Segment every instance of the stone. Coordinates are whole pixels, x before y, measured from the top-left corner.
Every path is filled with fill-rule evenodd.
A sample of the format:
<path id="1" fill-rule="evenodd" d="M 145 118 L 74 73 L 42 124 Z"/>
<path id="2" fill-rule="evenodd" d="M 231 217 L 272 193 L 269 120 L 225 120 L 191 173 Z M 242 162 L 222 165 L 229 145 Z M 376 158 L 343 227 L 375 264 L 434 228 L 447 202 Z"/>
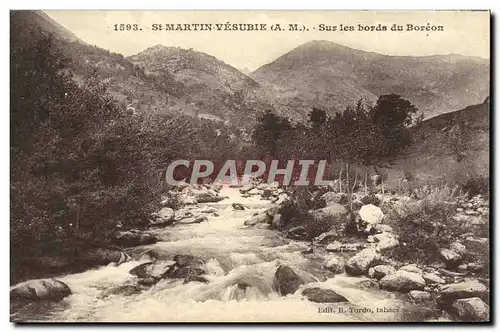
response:
<path id="1" fill-rule="evenodd" d="M 141 288 L 135 285 L 122 285 L 118 286 L 114 286 L 106 290 L 102 293 L 100 297 L 103 298 L 110 297 L 108 296 L 114 295 L 129 296 L 140 293 L 142 290 Z"/>
<path id="2" fill-rule="evenodd" d="M 482 299 L 487 299 L 488 293 L 486 286 L 476 281 L 466 281 L 464 282 L 454 283 L 445 285 L 441 288 L 439 297 L 438 298 L 438 302 L 442 305 L 448 305 L 452 304 L 456 300 L 462 298 L 478 297 Z"/>
<path id="3" fill-rule="evenodd" d="M 157 261 L 151 262 L 144 263 L 135 267 L 129 271 L 129 273 L 138 277 L 142 279 L 149 278 L 157 279 L 156 280 L 164 278 L 167 274 L 173 267 L 176 263 L 173 261 Z"/>
<path id="4" fill-rule="evenodd" d="M 247 193 L 254 188 L 254 185 L 250 183 L 248 184 L 246 184 L 242 186 L 239 190 L 239 191 L 241 194 L 245 194 Z"/>
<path id="5" fill-rule="evenodd" d="M 397 291 L 402 293 L 406 293 L 412 290 L 423 290 L 425 286 L 425 280 L 420 275 L 416 273 L 399 270 L 394 273 L 387 275 L 380 280 L 379 283 L 381 288 L 387 290 L 393 291 Z"/>
<path id="6" fill-rule="evenodd" d="M 459 299 L 455 301 L 452 305 L 452 307 L 459 318 L 466 321 L 489 321 L 489 316 L 490 310 L 489 306 L 485 303 L 478 297 L 473 297 L 471 298 Z"/>
<path id="7" fill-rule="evenodd" d="M 378 224 L 384 219 L 384 215 L 380 208 L 372 204 L 368 204 L 361 207 L 358 213 L 359 216 L 357 225 L 358 231 L 366 233 L 370 233 L 373 227 Z"/>
<path id="8" fill-rule="evenodd" d="M 364 249 L 348 260 L 345 267 L 347 273 L 354 276 L 366 274 L 369 268 L 377 264 L 380 259 L 379 254 L 372 248 Z"/>
<path id="9" fill-rule="evenodd" d="M 245 208 L 242 204 L 238 203 L 233 203 L 232 206 L 234 210 L 245 210 Z"/>
<path id="10" fill-rule="evenodd" d="M 423 273 L 423 271 L 419 268 L 418 268 L 416 264 L 408 264 L 406 265 L 401 267 L 399 270 L 404 271 L 416 273 L 422 275 Z"/>
<path id="11" fill-rule="evenodd" d="M 130 257 L 118 249 L 110 248 L 92 248 L 87 250 L 80 253 L 76 259 L 76 263 L 81 264 L 85 266 L 92 266 L 107 265 L 113 263 L 120 264 L 130 259 Z"/>
<path id="12" fill-rule="evenodd" d="M 259 224 L 267 224 L 272 222 L 272 218 L 265 212 L 261 212 L 256 215 L 253 216 L 249 219 L 244 222 L 244 225 L 247 226 L 253 226 Z"/>
<path id="13" fill-rule="evenodd" d="M 458 264 L 461 260 L 462 258 L 459 254 L 452 250 L 444 248 L 440 249 L 439 253 L 444 262 L 448 265 L 454 265 Z"/>
<path id="14" fill-rule="evenodd" d="M 338 241 L 334 241 L 334 242 L 328 244 L 325 249 L 328 252 L 336 252 L 340 251 L 343 245 L 343 244 Z"/>
<path id="15" fill-rule="evenodd" d="M 327 192 L 320 197 L 320 199 L 324 200 L 327 206 L 331 205 L 332 203 L 337 204 L 346 204 L 347 202 L 347 197 L 345 194 L 332 192 Z"/>
<path id="16" fill-rule="evenodd" d="M 285 201 L 289 200 L 289 198 L 288 194 L 284 193 L 283 193 L 279 195 L 277 201 L 276 199 L 275 204 L 280 205 L 284 203 Z"/>
<path id="17" fill-rule="evenodd" d="M 205 216 L 199 215 L 197 216 L 189 217 L 181 220 L 180 219 L 179 224 L 195 224 L 205 222 L 209 221 L 207 220 L 209 219 Z"/>
<path id="18" fill-rule="evenodd" d="M 459 255 L 463 256 L 463 255 L 467 254 L 468 251 L 465 245 L 464 245 L 458 241 L 455 241 L 450 244 L 449 248 L 453 251 Z"/>
<path id="19" fill-rule="evenodd" d="M 147 233 L 134 232 L 128 231 L 123 232 L 119 232 L 114 242 L 118 245 L 126 247 L 138 246 L 142 245 L 155 244 L 158 240 L 154 235 Z"/>
<path id="20" fill-rule="evenodd" d="M 64 282 L 54 279 L 36 279 L 23 282 L 10 289 L 10 297 L 11 301 L 29 301 L 27 302 L 36 301 L 59 301 L 71 294 L 71 290 Z"/>
<path id="21" fill-rule="evenodd" d="M 294 239 L 303 239 L 307 238 L 308 234 L 307 233 L 306 227 L 302 225 L 294 227 L 293 227 L 289 229 L 286 233 L 286 236 L 291 238 Z"/>
<path id="22" fill-rule="evenodd" d="M 388 233 L 392 233 L 394 232 L 392 227 L 388 225 L 384 224 L 378 224 L 373 227 L 373 231 L 375 234 L 380 233 L 386 232 Z"/>
<path id="23" fill-rule="evenodd" d="M 425 291 L 413 290 L 408 293 L 408 297 L 410 301 L 411 302 L 415 304 L 420 304 L 432 301 L 433 299 L 431 294 Z"/>
<path id="24" fill-rule="evenodd" d="M 321 234 L 314 239 L 314 242 L 318 244 L 324 245 L 325 244 L 329 244 L 339 237 L 338 233 L 333 231 L 329 231 Z"/>
<path id="25" fill-rule="evenodd" d="M 163 221 L 167 223 L 173 221 L 175 217 L 175 212 L 172 208 L 166 207 L 164 207 L 157 213 L 158 217 L 162 219 Z"/>
<path id="26" fill-rule="evenodd" d="M 312 216 L 319 222 L 324 223 L 322 222 L 327 222 L 333 225 L 337 225 L 345 222 L 347 217 L 348 212 L 346 208 L 338 203 L 333 203 L 321 209 L 313 210 L 309 211 Z"/>
<path id="27" fill-rule="evenodd" d="M 307 288 L 302 291 L 302 295 L 306 297 L 308 301 L 319 303 L 332 303 L 345 302 L 349 302 L 345 297 L 339 294 L 332 290 L 328 289 L 324 289 L 317 287 Z"/>
<path id="28" fill-rule="evenodd" d="M 344 272 L 345 264 L 344 260 L 342 258 L 335 256 L 331 256 L 329 257 L 328 257 L 323 266 L 327 270 L 336 274 L 340 274 Z"/>
<path id="29" fill-rule="evenodd" d="M 289 267 L 288 266 L 280 265 L 277 269 L 274 276 L 273 283 L 273 289 L 275 289 L 280 296 L 285 296 L 288 294 L 292 294 L 296 292 L 300 285 L 305 284 L 304 280 Z"/>
<path id="30" fill-rule="evenodd" d="M 444 284 L 445 282 L 445 280 L 440 277 L 436 274 L 434 273 L 425 273 L 424 272 L 423 277 L 427 284 Z"/>
<path id="31" fill-rule="evenodd" d="M 392 266 L 388 265 L 377 265 L 369 269 L 368 276 L 375 279 L 379 280 L 388 275 L 396 272 L 396 271 Z"/>
<path id="32" fill-rule="evenodd" d="M 399 246 L 399 242 L 396 236 L 392 233 L 382 232 L 384 233 L 377 234 L 373 236 L 374 239 L 376 243 L 375 247 L 378 252 L 380 252 L 392 249 Z"/>

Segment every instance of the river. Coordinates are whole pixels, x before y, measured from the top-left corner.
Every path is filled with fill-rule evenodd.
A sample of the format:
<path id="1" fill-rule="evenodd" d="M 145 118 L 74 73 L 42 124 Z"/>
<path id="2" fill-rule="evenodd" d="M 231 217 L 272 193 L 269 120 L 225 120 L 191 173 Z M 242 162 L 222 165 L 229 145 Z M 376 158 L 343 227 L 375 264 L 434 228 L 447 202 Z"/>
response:
<path id="1" fill-rule="evenodd" d="M 153 245 L 132 248 L 127 251 L 133 260 L 117 266 L 111 265 L 57 278 L 67 284 L 72 289 L 72 294 L 59 303 L 33 303 L 11 314 L 11 320 L 34 321 L 139 322 L 306 322 L 334 322 L 393 321 L 402 319 L 401 312 L 411 307 L 395 293 L 359 287 L 357 283 L 368 278 L 328 274 L 322 267 L 325 257 L 315 254 L 305 254 L 301 252 L 308 247 L 307 243 L 285 239 L 276 231 L 256 227 L 248 228 L 243 222 L 255 213 L 267 208 L 272 204 L 255 196 L 242 198 L 236 188 L 224 187 L 219 194 L 230 197 L 218 203 L 200 204 L 217 209 L 218 216 L 208 215 L 208 222 L 186 225 L 178 225 L 155 230 L 155 234 L 162 240 Z M 210 272 L 209 284 L 194 282 L 183 284 L 182 280 L 163 280 L 136 295 L 114 295 L 103 297 L 103 291 L 114 286 L 133 283 L 136 277 L 128 273 L 134 267 L 150 259 L 146 252 L 151 249 L 170 260 L 176 254 L 189 254 L 207 259 Z M 286 265 L 308 277 L 310 283 L 300 288 L 295 294 L 281 297 L 271 290 L 273 276 L 279 264 Z M 301 291 L 305 287 L 318 287 L 331 289 L 348 299 L 351 303 L 323 304 L 313 303 L 302 298 Z M 231 205 L 234 201 L 248 207 L 244 211 L 234 210 Z M 238 288 L 237 282 L 244 282 L 252 286 L 243 290 Z M 384 308 L 400 312 L 376 312 Z M 328 312 L 320 313 L 326 307 Z"/>

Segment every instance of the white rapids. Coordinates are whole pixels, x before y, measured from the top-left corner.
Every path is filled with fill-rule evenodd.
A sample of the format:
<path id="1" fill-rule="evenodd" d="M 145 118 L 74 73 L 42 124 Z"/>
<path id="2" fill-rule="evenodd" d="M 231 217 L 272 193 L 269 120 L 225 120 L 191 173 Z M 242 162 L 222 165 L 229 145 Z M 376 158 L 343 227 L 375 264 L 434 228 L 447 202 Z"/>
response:
<path id="1" fill-rule="evenodd" d="M 107 266 L 57 278 L 69 286 L 74 293 L 57 304 L 32 304 L 12 314 L 16 320 L 64 322 L 73 321 L 100 322 L 291 322 L 393 321 L 400 319 L 397 313 L 376 313 L 377 308 L 403 308 L 403 302 L 393 293 L 370 289 L 361 289 L 353 285 L 364 279 L 342 275 L 330 276 L 321 269 L 322 259 L 307 258 L 301 251 L 307 247 L 307 243 L 283 239 L 278 232 L 262 228 L 247 228 L 243 222 L 254 214 L 270 206 L 270 202 L 261 200 L 259 195 L 246 198 L 240 196 L 238 189 L 224 187 L 220 194 L 230 197 L 218 203 L 204 204 L 217 209 L 218 217 L 208 215 L 208 222 L 186 225 L 178 225 L 157 230 L 156 234 L 163 240 L 155 244 L 131 249 L 131 256 L 135 259 L 119 266 Z M 103 291 L 113 286 L 133 283 L 135 276 L 128 273 L 131 269 L 147 260 L 149 256 L 139 254 L 153 248 L 171 258 L 176 254 L 189 254 L 207 259 L 207 267 L 210 273 L 208 284 L 193 282 L 184 284 L 182 280 L 164 280 L 138 294 L 102 296 Z M 300 287 L 295 294 L 280 298 L 272 289 L 273 276 L 279 264 L 288 265 L 309 283 Z M 331 288 L 348 299 L 351 303 L 321 304 L 307 301 L 300 295 L 304 287 Z M 233 210 L 231 203 L 243 203 L 248 208 L 243 211 Z M 330 307 L 337 313 L 322 313 L 318 311 Z M 250 286 L 243 288 L 237 285 L 243 283 Z M 339 306 L 344 308 L 343 313 L 338 313 Z M 370 308 L 374 313 L 367 312 Z"/>

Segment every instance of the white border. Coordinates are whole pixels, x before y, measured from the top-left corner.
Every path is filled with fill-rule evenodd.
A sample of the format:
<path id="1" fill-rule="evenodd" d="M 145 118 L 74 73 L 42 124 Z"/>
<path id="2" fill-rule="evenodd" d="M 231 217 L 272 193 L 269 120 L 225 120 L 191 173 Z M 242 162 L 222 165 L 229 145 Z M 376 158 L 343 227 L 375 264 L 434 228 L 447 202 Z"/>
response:
<path id="1" fill-rule="evenodd" d="M 449 1 L 424 0 L 416 1 L 389 1 L 379 2 L 355 0 L 343 1 L 329 1 L 311 0 L 303 1 L 291 0 L 279 2 L 272 2 L 268 0 L 250 0 L 243 2 L 224 0 L 202 1 L 184 0 L 176 2 L 154 1 L 143 0 L 139 1 L 123 0 L 117 1 L 87 0 L 83 2 L 55 1 L 16 0 L 18 1 L 2 1 L 1 6 L 0 26 L 2 41 L 1 60 L 2 108 L 0 112 L 1 136 L 1 168 L 0 205 L 3 227 L 0 234 L 3 247 L 0 264 L 3 268 L 2 281 L 1 309 L 3 330 L 10 330 L 15 328 L 13 324 L 8 323 L 9 319 L 9 297 L 8 293 L 9 275 L 9 208 L 9 107 L 8 101 L 9 97 L 9 9 L 174 9 L 228 9 L 241 10 L 247 9 L 278 10 L 305 10 L 310 9 L 327 10 L 342 9 L 346 10 L 367 9 L 389 10 L 472 9 L 491 9 L 495 15 L 500 13 L 499 1 L 487 1 L 483 0 L 465 1 L 461 0 Z M 374 330 L 382 331 L 390 326 L 385 325 L 373 326 L 346 326 L 329 325 L 315 328 L 356 331 L 363 331 L 369 328 Z M 194 329 L 220 329 L 220 326 L 172 326 L 161 326 L 162 330 L 167 328 L 171 331 L 189 328 Z M 83 326 L 66 326 L 45 326 L 44 330 L 75 330 Z M 251 329 L 272 330 L 279 326 L 252 326 Z M 137 331 L 144 330 L 145 326 L 114 327 L 132 329 Z M 444 326 L 425 326 L 425 330 L 441 330 Z M 101 326 L 87 326 L 93 330 L 104 330 L 111 327 Z M 498 36 L 498 21 L 494 28 L 493 35 L 496 43 Z M 491 143 L 493 147 L 500 146 L 496 135 Z M 497 188 L 496 181 L 493 186 L 495 197 L 499 196 L 500 192 Z M 495 128 L 500 128 L 500 117 L 495 116 Z M 462 327 L 472 330 L 484 329 L 480 326 L 469 326 Z M 499 225 L 496 226 L 495 239 L 499 238 Z M 496 279 L 491 283 L 498 286 L 498 276 L 495 272 Z M 230 329 L 243 327 L 243 325 L 226 327 Z M 400 330 L 402 325 L 392 327 Z M 498 255 L 496 249 L 492 259 Z M 451 328 L 461 328 L 458 326 L 447 326 Z M 498 85 L 494 92 L 498 95 Z M 499 207 L 495 201 L 495 211 Z M 300 328 L 310 329 L 309 325 Z M 415 329 L 421 326 L 410 326 Z M 288 329 L 293 326 L 283 326 Z"/>

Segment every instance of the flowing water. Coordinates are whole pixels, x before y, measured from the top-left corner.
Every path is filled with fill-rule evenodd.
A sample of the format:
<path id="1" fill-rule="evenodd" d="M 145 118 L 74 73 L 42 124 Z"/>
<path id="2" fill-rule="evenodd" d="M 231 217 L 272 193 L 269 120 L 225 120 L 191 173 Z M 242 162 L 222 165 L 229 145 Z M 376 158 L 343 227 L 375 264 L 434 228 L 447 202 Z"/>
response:
<path id="1" fill-rule="evenodd" d="M 275 321 L 288 322 L 313 321 L 317 322 L 332 321 L 391 321 L 403 319 L 401 313 L 409 306 L 393 293 L 371 289 L 363 289 L 355 284 L 365 279 L 343 275 L 329 275 L 321 267 L 325 257 L 302 254 L 308 243 L 287 240 L 281 237 L 278 232 L 262 228 L 251 228 L 244 226 L 244 221 L 254 214 L 269 207 L 271 203 L 261 200 L 259 196 L 246 198 L 241 197 L 237 189 L 224 187 L 220 194 L 230 197 L 220 202 L 205 205 L 216 209 L 219 216 L 208 216 L 208 222 L 188 225 L 179 225 L 156 230 L 155 234 L 163 240 L 155 244 L 131 249 L 129 253 L 133 260 L 117 266 L 108 266 L 56 278 L 68 284 L 73 293 L 62 301 L 54 304 L 33 303 L 11 314 L 12 320 L 36 321 L 179 322 Z M 118 285 L 133 284 L 136 277 L 128 273 L 134 267 L 150 259 L 147 253 L 151 249 L 162 259 L 170 259 L 176 254 L 189 254 L 207 259 L 210 283 L 191 282 L 184 285 L 183 280 L 163 280 L 138 294 L 102 296 L 105 290 Z M 282 298 L 272 290 L 273 276 L 279 264 L 288 265 L 308 282 L 295 293 Z M 318 287 L 331 289 L 348 299 L 351 303 L 325 304 L 312 303 L 302 298 L 301 291 L 306 287 Z M 234 210 L 231 205 L 234 201 L 248 206 L 245 211 Z M 377 313 L 377 308 L 398 309 L 399 313 Z M 250 286 L 243 289 L 237 284 L 245 284 Z"/>

